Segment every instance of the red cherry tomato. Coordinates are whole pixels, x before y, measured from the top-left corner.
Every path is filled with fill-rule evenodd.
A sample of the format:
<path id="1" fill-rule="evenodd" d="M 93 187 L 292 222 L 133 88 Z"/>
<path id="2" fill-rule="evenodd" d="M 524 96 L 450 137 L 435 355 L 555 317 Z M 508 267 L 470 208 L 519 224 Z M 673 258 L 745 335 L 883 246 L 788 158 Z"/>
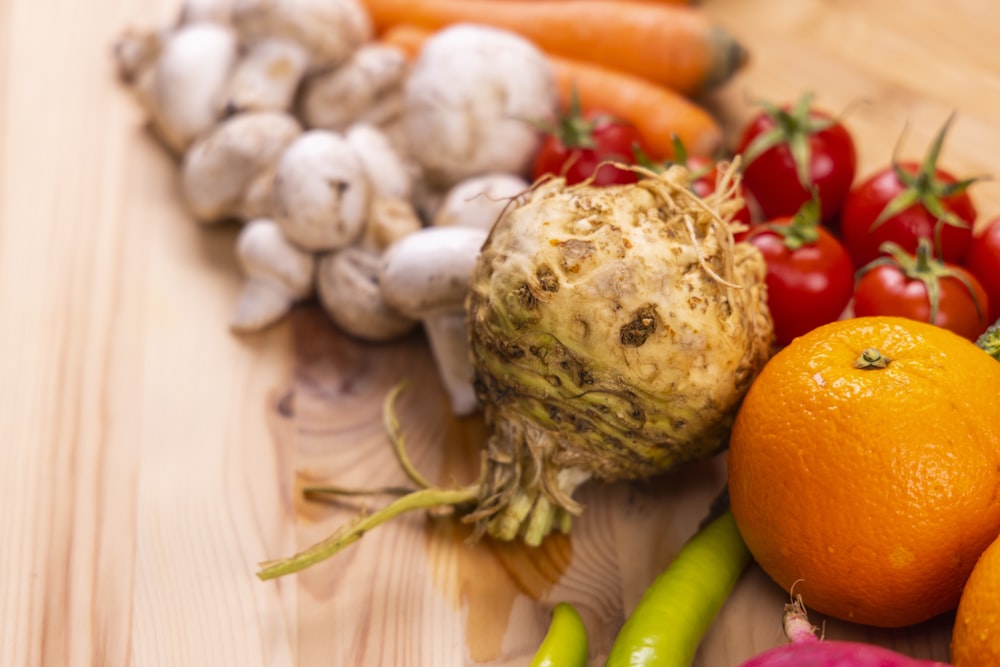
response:
<path id="1" fill-rule="evenodd" d="M 738 143 L 737 152 L 743 156 L 744 185 L 753 196 L 764 219 L 792 216 L 801 206 L 815 195 L 820 198 L 822 222 L 832 226 L 855 177 L 857 160 L 854 140 L 844 125 L 824 110 L 812 106 L 811 95 L 805 95 L 795 107 L 769 107 L 753 118 L 745 128 Z"/>
<path id="2" fill-rule="evenodd" d="M 971 244 L 971 228 L 977 216 L 976 208 L 964 189 L 957 194 L 938 198 L 940 206 L 966 226 L 962 227 L 952 224 L 938 224 L 938 218 L 928 210 L 928 206 L 918 200 L 896 213 L 886 216 L 876 226 L 876 222 L 892 201 L 905 201 L 897 198 L 905 195 L 909 186 L 901 180 L 898 171 L 891 166 L 878 171 L 856 186 L 848 196 L 842 212 L 840 228 L 842 239 L 856 266 L 860 267 L 877 258 L 881 244 L 887 241 L 895 242 L 908 252 L 915 252 L 919 238 L 935 239 L 935 228 L 940 231 L 940 246 L 936 252 L 945 262 L 958 263 Z M 934 171 L 934 181 L 943 189 L 957 183 L 957 178 L 937 167 Z M 912 162 L 904 162 L 897 165 L 898 169 L 916 179 L 921 166 Z"/>
<path id="3" fill-rule="evenodd" d="M 988 223 L 981 233 L 973 237 L 970 246 L 963 263 L 966 269 L 976 277 L 988 295 L 989 303 L 989 321 L 994 322 L 1000 319 L 1000 216 Z"/>
<path id="4" fill-rule="evenodd" d="M 915 255 L 908 254 L 898 246 L 883 247 L 890 254 L 867 266 L 856 285 L 854 297 L 854 315 L 859 316 L 899 316 L 935 324 L 973 341 L 987 328 L 989 303 L 988 295 L 975 277 L 962 267 L 944 263 L 932 258 L 929 241 L 925 239 L 919 245 Z M 936 291 L 929 288 L 936 282 Z"/>
<path id="5" fill-rule="evenodd" d="M 610 161 L 633 164 L 635 147 L 643 142 L 637 129 L 628 123 L 601 112 L 592 110 L 582 114 L 571 109 L 545 137 L 534 161 L 533 175 L 535 179 L 548 174 L 564 177 L 569 184 L 579 183 L 593 176 L 593 184 L 599 186 L 637 182 L 637 174 L 601 162 Z"/>
<path id="6" fill-rule="evenodd" d="M 797 216 L 781 218 L 754 227 L 746 240 L 760 250 L 767 264 L 767 277 L 768 306 L 774 322 L 775 340 L 780 345 L 786 345 L 793 339 L 821 325 L 838 319 L 850 301 L 854 286 L 854 268 L 846 251 L 833 234 L 819 224 L 817 206 L 813 203 L 807 204 Z"/>
<path id="7" fill-rule="evenodd" d="M 931 239 L 935 255 L 946 263 L 958 263 L 965 254 L 971 242 L 972 228 L 978 214 L 966 190 L 976 179 L 957 180 L 951 173 L 936 166 L 951 119 L 950 117 L 936 136 L 922 162 L 896 162 L 876 172 L 852 189 L 844 203 L 840 226 L 842 239 L 856 266 L 860 268 L 879 257 L 881 245 L 887 241 L 897 244 L 909 253 L 915 253 L 921 239 Z"/>

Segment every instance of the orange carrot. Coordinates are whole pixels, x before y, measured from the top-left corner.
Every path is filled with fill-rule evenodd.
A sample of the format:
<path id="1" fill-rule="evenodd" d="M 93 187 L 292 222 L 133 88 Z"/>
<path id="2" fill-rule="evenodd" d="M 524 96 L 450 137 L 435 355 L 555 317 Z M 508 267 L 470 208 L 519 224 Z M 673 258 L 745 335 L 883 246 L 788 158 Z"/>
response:
<path id="1" fill-rule="evenodd" d="M 405 53 L 410 60 L 416 59 L 424 43 L 434 31 L 409 24 L 395 24 L 382 31 L 378 37 L 378 41 L 384 44 L 395 46 Z"/>
<path id="2" fill-rule="evenodd" d="M 592 64 L 546 54 L 554 73 L 559 91 L 561 105 L 567 109 L 574 89 L 582 109 L 598 109 L 631 123 L 643 137 L 646 151 L 655 159 L 674 158 L 675 134 L 691 155 L 709 156 L 717 152 L 722 142 L 722 131 L 717 121 L 705 110 L 687 98 L 670 89 L 629 74 Z M 380 41 L 397 46 L 411 58 L 415 58 L 432 31 L 411 25 L 399 24 L 391 27 L 380 35 Z"/>
<path id="3" fill-rule="evenodd" d="M 609 0 L 537 0 L 530 2 L 509 2 L 505 0 L 364 0 L 379 33 L 395 24 L 405 23 L 433 29 L 460 22 L 481 23 L 508 30 L 524 36 L 552 55 L 593 63 L 639 76 L 689 95 L 713 88 L 728 80 L 746 61 L 747 53 L 732 37 L 713 24 L 706 14 L 696 7 L 671 4 Z"/>
<path id="4" fill-rule="evenodd" d="M 674 157 L 676 135 L 690 155 L 711 156 L 721 148 L 723 137 L 721 127 L 713 116 L 688 98 L 670 89 L 630 74 L 593 64 L 549 55 L 548 59 L 556 77 L 561 103 L 566 107 L 574 89 L 582 109 L 600 109 L 632 124 L 643 138 L 646 150 L 654 159 L 670 159 Z"/>
<path id="5" fill-rule="evenodd" d="M 672 4 L 699 4 L 698 0 L 618 0 L 618 2 L 624 2 L 628 3 L 630 2 L 649 3 Z M 536 2 L 540 0 L 508 0 L 511 2 Z"/>

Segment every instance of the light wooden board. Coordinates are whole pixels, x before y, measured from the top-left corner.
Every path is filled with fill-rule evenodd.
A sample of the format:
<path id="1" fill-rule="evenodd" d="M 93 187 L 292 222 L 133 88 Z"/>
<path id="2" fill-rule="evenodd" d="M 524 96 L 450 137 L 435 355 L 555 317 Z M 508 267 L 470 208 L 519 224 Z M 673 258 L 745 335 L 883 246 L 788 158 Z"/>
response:
<path id="1" fill-rule="evenodd" d="M 0 446 L 0 665 L 197 665 L 255 667 L 358 665 L 525 665 L 544 632 L 551 603 L 562 598 L 579 604 L 592 634 L 595 665 L 645 586 L 691 533 L 724 477 L 718 460 L 652 483 L 585 489 L 586 513 L 570 538 L 556 538 L 537 551 L 490 544 L 466 545 L 464 528 L 445 517 L 412 516 L 372 533 L 339 558 L 297 577 L 261 584 L 253 575 L 257 561 L 291 553 L 351 516 L 356 507 L 302 503 L 295 492 L 308 479 L 360 485 L 400 481 L 381 429 L 378 406 L 385 391 L 404 375 L 420 379 L 420 389 L 401 398 L 400 415 L 418 466 L 441 481 L 471 479 L 482 424 L 449 418 L 421 337 L 390 346 L 364 346 L 343 337 L 313 308 L 300 308 L 289 321 L 261 335 L 235 338 L 225 327 L 239 284 L 232 253 L 234 228 L 198 228 L 177 202 L 176 166 L 144 132 L 139 110 L 115 79 L 109 46 L 128 24 L 159 24 L 173 15 L 175 0 L 61 2 L 56 0 L 8 0 L 0 4 Z M 913 3 L 900 0 L 705 0 L 704 7 L 751 48 L 753 62 L 735 81 L 706 102 L 734 129 L 750 116 L 754 99 L 791 100 L 809 88 L 829 109 L 843 110 L 860 142 L 862 174 L 886 161 L 904 130 L 903 153 L 918 157 L 951 111 L 958 113 L 943 160 L 957 174 L 992 174 L 1000 151 L 1000 53 L 995 49 L 1000 7 L 990 2 Z M 781 641 L 777 620 L 785 595 L 751 567 L 709 634 L 697 665 L 724 667 Z M 829 621 L 826 634 L 872 640 L 924 657 L 947 658 L 949 616 L 920 627 L 888 632 Z M 1000 213 L 999 185 L 988 181 L 973 188 L 984 219 Z"/>

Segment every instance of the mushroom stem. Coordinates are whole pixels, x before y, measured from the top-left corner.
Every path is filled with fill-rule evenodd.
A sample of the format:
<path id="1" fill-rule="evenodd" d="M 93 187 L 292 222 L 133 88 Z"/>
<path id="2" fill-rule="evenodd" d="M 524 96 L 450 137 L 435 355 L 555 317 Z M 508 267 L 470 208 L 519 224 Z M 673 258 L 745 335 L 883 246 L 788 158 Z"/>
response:
<path id="1" fill-rule="evenodd" d="M 472 385 L 473 373 L 472 365 L 468 358 L 469 348 L 464 307 L 423 318 L 423 325 L 432 353 L 440 379 L 449 397 L 453 413 L 459 416 L 473 414 L 478 408 L 478 400 Z"/>
<path id="2" fill-rule="evenodd" d="M 260 41 L 253 44 L 233 73 L 225 103 L 228 114 L 246 111 L 261 110 L 284 111 L 290 108 L 296 90 L 308 67 L 308 54 L 299 45 L 289 40 L 270 39 Z"/>
<path id="3" fill-rule="evenodd" d="M 281 319 L 289 310 L 294 303 L 305 298 L 311 293 L 314 281 L 315 261 L 312 254 L 298 248 L 285 239 L 275 222 L 268 219 L 255 219 L 241 228 L 236 247 L 237 259 L 246 278 L 230 324 L 233 330 L 239 332 L 258 331 Z"/>
<path id="4" fill-rule="evenodd" d="M 474 412 L 478 406 L 473 387 L 473 370 L 468 339 L 464 304 L 473 267 L 489 232 L 480 228 L 453 226 L 426 228 L 408 235 L 394 243 L 384 254 L 379 271 L 379 282 L 385 300 L 397 310 L 422 322 L 441 379 L 449 396 L 453 413 L 462 416 Z"/>

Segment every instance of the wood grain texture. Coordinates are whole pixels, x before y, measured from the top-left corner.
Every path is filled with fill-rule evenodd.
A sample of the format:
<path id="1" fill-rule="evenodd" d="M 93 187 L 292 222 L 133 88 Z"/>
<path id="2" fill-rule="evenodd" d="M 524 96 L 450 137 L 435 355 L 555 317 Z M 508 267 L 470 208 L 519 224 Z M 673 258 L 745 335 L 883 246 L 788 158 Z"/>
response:
<path id="1" fill-rule="evenodd" d="M 314 307 L 300 307 L 289 321 L 259 336 L 235 337 L 225 327 L 240 284 L 232 254 L 235 229 L 197 227 L 177 202 L 176 166 L 144 130 L 141 112 L 115 79 L 109 48 L 127 24 L 161 25 L 177 10 L 174 0 L 111 1 L 7 0 L 0 4 L 0 440 L 0 664 L 32 667 L 56 665 L 262 667 L 356 665 L 526 665 L 545 630 L 552 603 L 566 599 L 579 605 L 594 641 L 593 664 L 600 665 L 615 631 L 648 583 L 690 535 L 724 478 L 719 460 L 649 483 L 584 489 L 585 514 L 570 537 L 553 539 L 537 550 L 485 543 L 470 545 L 463 525 L 446 516 L 413 515 L 373 532 L 338 558 L 296 577 L 264 583 L 253 577 L 257 562 L 289 554 L 328 532 L 360 507 L 300 501 L 300 485 L 323 480 L 362 487 L 402 482 L 382 432 L 379 411 L 383 393 L 404 375 L 419 380 L 420 388 L 401 397 L 399 414 L 417 466 L 442 483 L 472 479 L 483 425 L 450 417 L 421 336 L 388 346 L 364 346 L 339 334 Z M 735 81 L 705 101 L 733 131 L 754 112 L 753 99 L 790 100 L 809 88 L 830 109 L 843 111 L 860 142 L 862 174 L 885 162 L 903 132 L 902 153 L 918 157 L 951 111 L 958 113 L 944 152 L 945 165 L 960 174 L 994 174 L 1000 153 L 1000 55 L 995 46 L 1000 7 L 980 0 L 920 4 L 901 0 L 705 0 L 702 6 L 750 48 L 752 63 Z M 785 595 L 751 567 L 712 629 L 696 665 L 726 667 L 781 641 L 777 618 Z M 950 616 L 891 633 L 828 620 L 826 635 L 876 641 L 918 656 L 946 659 Z M 989 180 L 972 189 L 984 220 L 1000 213 L 999 185 Z"/>

